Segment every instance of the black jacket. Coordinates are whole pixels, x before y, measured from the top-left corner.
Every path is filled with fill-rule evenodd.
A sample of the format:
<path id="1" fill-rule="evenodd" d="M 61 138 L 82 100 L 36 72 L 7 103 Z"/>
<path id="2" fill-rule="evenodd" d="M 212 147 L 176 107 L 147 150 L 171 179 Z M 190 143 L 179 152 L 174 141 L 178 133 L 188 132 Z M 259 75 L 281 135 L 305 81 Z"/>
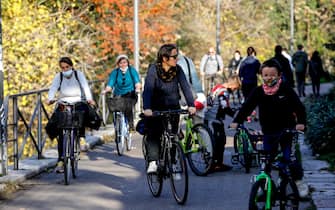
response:
<path id="1" fill-rule="evenodd" d="M 175 78 L 173 78 L 171 82 L 164 82 L 157 74 L 157 68 L 154 64 L 149 66 L 149 67 L 145 81 L 144 89 L 143 94 L 143 109 L 159 110 L 176 109 L 180 108 L 179 101 L 181 97 L 179 91 L 179 87 L 180 87 L 185 97 L 188 107 L 194 107 L 194 100 L 191 89 L 185 75 L 183 71 L 179 65 L 177 65 L 177 74 Z"/>
<path id="2" fill-rule="evenodd" d="M 261 127 L 264 134 L 271 134 L 279 132 L 286 128 L 294 128 L 296 124 L 306 124 L 306 114 L 304 105 L 301 102 L 299 98 L 293 89 L 289 87 L 284 83 L 282 83 L 277 93 L 273 95 L 266 95 L 261 85 L 255 89 L 249 96 L 237 115 L 232 122 L 242 123 L 251 113 L 258 105 L 259 111 L 259 118 Z"/>

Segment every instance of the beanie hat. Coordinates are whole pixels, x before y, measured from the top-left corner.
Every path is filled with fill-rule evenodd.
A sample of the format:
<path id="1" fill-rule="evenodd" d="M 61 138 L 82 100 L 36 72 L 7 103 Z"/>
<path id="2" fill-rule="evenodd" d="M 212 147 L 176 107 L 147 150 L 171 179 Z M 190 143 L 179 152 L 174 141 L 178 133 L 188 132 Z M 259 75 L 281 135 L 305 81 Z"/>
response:
<path id="1" fill-rule="evenodd" d="M 119 54 L 121 55 L 117 56 L 116 60 L 116 64 L 120 64 L 119 63 L 121 59 L 125 59 L 129 62 L 128 56 L 124 54 Z"/>

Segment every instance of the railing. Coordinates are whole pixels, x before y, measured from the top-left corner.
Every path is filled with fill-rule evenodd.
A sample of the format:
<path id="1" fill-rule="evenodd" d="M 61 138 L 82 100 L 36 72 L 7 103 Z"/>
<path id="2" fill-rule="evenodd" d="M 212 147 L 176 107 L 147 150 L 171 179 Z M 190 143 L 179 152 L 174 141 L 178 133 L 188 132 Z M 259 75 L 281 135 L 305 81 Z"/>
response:
<path id="1" fill-rule="evenodd" d="M 3 140 L 0 145 L 2 173 L 2 175 L 8 175 L 8 168 L 9 160 L 13 160 L 13 170 L 19 170 L 19 161 L 23 156 L 24 149 L 28 143 L 32 143 L 35 150 L 36 150 L 38 159 L 43 159 L 42 153 L 47 139 L 47 135 L 44 128 L 49 119 L 49 115 L 43 103 L 42 98 L 47 98 L 46 96 L 41 97 L 48 92 L 48 88 L 39 90 L 10 95 L 5 98 L 3 107 L 4 121 L 2 124 L 2 128 Z M 89 82 L 94 97 L 98 104 L 99 111 L 103 118 L 103 124 L 106 125 L 109 113 L 106 104 L 106 97 L 100 94 L 105 85 L 103 81 L 91 81 Z M 36 105 L 32 108 L 33 112 L 28 120 L 24 113 L 25 106 L 20 107 L 19 100 L 24 100 L 35 97 Z M 8 143 L 12 144 L 12 154 L 8 154 Z M 94 88 L 94 84 L 98 83 L 100 87 Z M 19 146 L 19 139 L 22 135 L 22 141 Z M 9 117 L 9 114 L 10 109 L 12 113 Z M 33 99 L 29 100 L 33 102 Z"/>

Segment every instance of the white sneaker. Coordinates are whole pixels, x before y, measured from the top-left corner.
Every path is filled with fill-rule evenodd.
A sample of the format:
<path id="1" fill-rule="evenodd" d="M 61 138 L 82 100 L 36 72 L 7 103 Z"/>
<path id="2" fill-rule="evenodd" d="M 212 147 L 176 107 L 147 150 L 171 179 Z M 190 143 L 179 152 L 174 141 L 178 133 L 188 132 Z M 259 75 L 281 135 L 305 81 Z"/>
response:
<path id="1" fill-rule="evenodd" d="M 302 180 L 299 180 L 295 181 L 295 182 L 297 186 L 300 198 L 305 198 L 307 197 L 309 192 L 309 188 L 307 184 L 303 181 Z"/>
<path id="2" fill-rule="evenodd" d="M 147 169 L 147 173 L 150 174 L 148 173 L 153 173 L 157 172 L 157 168 L 158 168 L 156 161 L 151 161 L 150 160 L 149 165 Z"/>

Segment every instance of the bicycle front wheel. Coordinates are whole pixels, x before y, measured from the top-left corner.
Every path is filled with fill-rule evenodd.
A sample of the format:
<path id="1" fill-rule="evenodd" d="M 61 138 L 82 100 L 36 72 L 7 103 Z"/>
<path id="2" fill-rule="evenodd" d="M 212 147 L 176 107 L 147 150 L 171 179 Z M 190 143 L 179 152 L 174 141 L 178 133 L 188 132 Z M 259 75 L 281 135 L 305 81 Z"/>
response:
<path id="1" fill-rule="evenodd" d="M 280 184 L 280 210 L 284 210 L 288 209 L 293 210 L 298 210 L 299 208 L 299 193 L 297 187 L 295 183 L 292 179 L 288 179 L 290 180 L 282 180 Z"/>
<path id="2" fill-rule="evenodd" d="M 73 151 L 74 155 L 73 153 L 73 158 L 71 159 L 72 173 L 73 178 L 76 178 L 78 175 L 78 164 L 80 152 L 80 142 L 79 140 L 75 135 L 74 140 L 73 145 L 74 143 Z"/>
<path id="3" fill-rule="evenodd" d="M 70 184 L 71 166 L 71 152 L 70 154 L 71 148 L 71 142 L 70 140 L 71 136 L 68 131 L 67 131 L 63 137 L 63 143 L 64 145 L 63 150 L 65 155 L 64 156 L 64 181 L 65 185 L 69 185 Z"/>
<path id="4" fill-rule="evenodd" d="M 167 160 L 169 160 L 168 166 L 169 166 L 170 175 L 171 187 L 174 197 L 178 204 L 183 204 L 186 202 L 188 194 L 188 175 L 186 162 L 184 154 L 182 149 L 179 143 L 177 142 L 173 142 L 172 145 L 170 152 L 171 157 Z"/>
<path id="5" fill-rule="evenodd" d="M 201 124 L 196 124 L 192 129 L 192 133 L 188 138 L 187 140 L 187 144 L 185 145 L 188 145 L 187 150 L 188 150 L 187 155 L 188 162 L 192 171 L 197 175 L 200 176 L 206 176 L 212 164 L 213 160 L 213 144 L 211 135 L 209 130 L 205 125 Z M 193 136 L 193 140 L 191 136 L 192 134 Z"/>
<path id="6" fill-rule="evenodd" d="M 147 180 L 150 191 L 154 197 L 159 197 L 162 191 L 163 183 L 163 179 L 160 173 L 158 173 L 159 171 L 156 173 L 147 174 L 146 172 Z M 145 162 L 145 169 L 147 169 L 149 162 L 147 157 L 146 146 L 146 140 L 147 136 L 145 134 L 143 137 L 142 146 L 142 150 Z"/>
<path id="7" fill-rule="evenodd" d="M 121 156 L 123 155 L 125 147 L 125 138 L 123 134 L 123 125 L 122 118 L 118 115 L 116 115 L 115 124 L 115 139 L 117 151 L 118 155 Z"/>
<path id="8" fill-rule="evenodd" d="M 267 185 L 266 179 L 261 179 L 257 181 L 252 185 L 252 186 L 249 198 L 249 210 L 270 210 L 272 209 L 272 205 L 274 202 L 275 196 L 274 198 L 275 187 L 273 181 L 272 182 L 272 187 L 271 192 L 267 192 L 270 190 Z"/>

